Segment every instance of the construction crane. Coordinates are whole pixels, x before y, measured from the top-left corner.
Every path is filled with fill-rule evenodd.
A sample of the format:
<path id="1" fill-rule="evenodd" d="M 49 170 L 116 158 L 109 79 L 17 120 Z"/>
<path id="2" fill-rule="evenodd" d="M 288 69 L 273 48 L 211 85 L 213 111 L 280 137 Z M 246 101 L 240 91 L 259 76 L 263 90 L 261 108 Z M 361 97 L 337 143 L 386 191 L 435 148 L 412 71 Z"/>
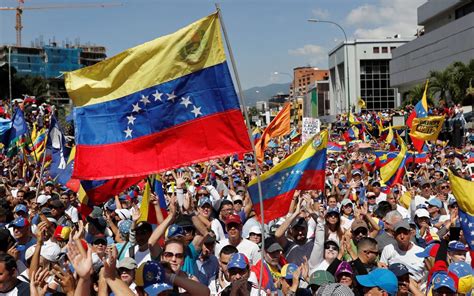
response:
<path id="1" fill-rule="evenodd" d="M 74 4 L 62 5 L 60 4 L 56 5 L 42 6 L 32 7 L 28 6 L 24 6 L 24 0 L 17 0 L 19 6 L 15 7 L 0 7 L 0 10 L 16 10 L 16 23 L 15 27 L 16 33 L 16 45 L 21 47 L 21 35 L 23 27 L 22 22 L 22 15 L 24 10 L 32 10 L 53 9 L 57 9 L 78 8 L 87 8 L 102 7 L 102 8 L 118 6 L 122 6 L 122 3 L 100 3 L 78 4 Z"/>

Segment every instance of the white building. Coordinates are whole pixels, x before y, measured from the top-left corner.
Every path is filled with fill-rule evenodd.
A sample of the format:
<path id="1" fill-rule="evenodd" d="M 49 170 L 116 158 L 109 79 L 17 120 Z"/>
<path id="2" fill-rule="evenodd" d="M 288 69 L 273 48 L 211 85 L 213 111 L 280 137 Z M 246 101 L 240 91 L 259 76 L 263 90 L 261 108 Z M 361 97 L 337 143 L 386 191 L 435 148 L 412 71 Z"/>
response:
<path id="1" fill-rule="evenodd" d="M 412 40 L 414 38 L 401 38 L 397 37 L 375 40 L 370 40 L 358 39 L 351 41 L 341 43 L 329 52 L 330 88 L 330 96 L 332 99 L 330 106 L 330 114 L 340 114 L 348 111 L 348 106 L 357 106 L 357 102 L 359 97 L 366 101 L 367 110 L 380 110 L 388 108 L 393 108 L 399 105 L 398 94 L 397 89 L 390 86 L 390 75 L 389 62 L 392 57 L 392 51 L 396 48 Z M 347 65 L 349 69 L 347 78 L 346 73 Z"/>
<path id="2" fill-rule="evenodd" d="M 420 83 L 424 83 L 431 70 L 443 70 L 454 62 L 459 61 L 466 63 L 474 58 L 474 12 L 474 1 L 458 0 L 431 0 L 418 7 L 418 24 L 425 27 L 423 35 L 404 45 L 398 48 L 394 51 L 392 60 L 390 64 L 391 85 L 399 88 L 402 95 L 415 85 Z"/>

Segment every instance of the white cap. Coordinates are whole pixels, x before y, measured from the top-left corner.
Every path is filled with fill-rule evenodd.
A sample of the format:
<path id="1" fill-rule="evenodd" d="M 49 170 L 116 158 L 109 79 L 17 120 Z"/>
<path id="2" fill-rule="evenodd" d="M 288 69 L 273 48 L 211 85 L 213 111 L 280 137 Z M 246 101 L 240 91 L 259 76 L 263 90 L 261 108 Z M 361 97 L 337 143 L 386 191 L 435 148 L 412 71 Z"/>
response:
<path id="1" fill-rule="evenodd" d="M 127 209 L 116 209 L 115 212 L 119 217 L 122 221 L 123 220 L 131 219 L 131 212 Z"/>
<path id="2" fill-rule="evenodd" d="M 61 248 L 55 243 L 48 241 L 42 245 L 40 255 L 49 261 L 53 262 L 57 262 L 59 258 L 59 254 L 61 253 Z M 36 245 L 32 245 L 26 250 L 25 255 L 25 260 L 29 260 L 33 255 L 34 254 Z"/>
<path id="3" fill-rule="evenodd" d="M 250 236 L 250 233 L 261 234 L 262 234 L 261 229 L 262 228 L 258 225 L 253 225 L 255 226 L 250 227 L 247 238 Z"/>
<path id="4" fill-rule="evenodd" d="M 415 216 L 419 218 L 423 217 L 430 218 L 429 212 L 425 209 L 424 208 L 420 208 L 415 211 Z"/>
<path id="5" fill-rule="evenodd" d="M 217 170 L 216 169 L 215 174 L 221 176 L 221 178 L 224 174 L 222 170 Z"/>
<path id="6" fill-rule="evenodd" d="M 37 200 L 37 204 L 41 206 L 45 205 L 49 200 L 51 197 L 50 195 L 46 195 L 42 194 L 38 196 Z"/>
<path id="7" fill-rule="evenodd" d="M 233 195 L 232 201 L 234 202 L 238 200 L 242 201 L 243 199 L 241 195 L 235 195 L 234 197 Z"/>

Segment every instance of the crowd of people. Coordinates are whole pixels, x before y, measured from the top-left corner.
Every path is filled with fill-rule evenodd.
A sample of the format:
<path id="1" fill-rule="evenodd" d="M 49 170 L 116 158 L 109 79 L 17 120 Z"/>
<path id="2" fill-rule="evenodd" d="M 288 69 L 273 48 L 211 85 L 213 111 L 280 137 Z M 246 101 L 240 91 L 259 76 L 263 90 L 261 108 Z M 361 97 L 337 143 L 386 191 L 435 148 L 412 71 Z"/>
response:
<path id="1" fill-rule="evenodd" d="M 453 166 L 458 175 L 470 180 L 469 161 L 470 143 L 457 150 L 445 144 L 431 144 L 429 156 L 421 163 L 411 162 L 401 183 L 387 188 L 381 181 L 379 170 L 368 163 L 373 156 L 367 146 L 347 143 L 341 152 L 327 152 L 325 190 L 294 191 L 287 215 L 262 225 L 245 185 L 258 174 L 252 154 L 247 154 L 240 159 L 234 156 L 214 160 L 162 173 L 161 178 L 166 208 L 160 207 L 160 192 L 152 193 L 149 208 L 154 208 L 157 224 L 142 219 L 140 209 L 146 181 L 141 182 L 102 204 L 95 205 L 90 213 L 85 215 L 77 193 L 49 178 L 46 169 L 41 176 L 41 164 L 28 163 L 21 153 L 11 159 L 2 154 L 0 196 L 0 295 L 196 295 L 471 295 L 474 287 L 471 252 L 459 222 L 458 205 L 450 187 L 447 170 Z M 267 149 L 261 171 L 267 172 L 302 145 L 285 136 L 276 147 Z M 328 127 L 333 142 L 343 141 L 342 130 Z M 374 137 L 369 142 L 372 148 L 384 149 L 385 143 Z M 368 122 L 373 121 L 377 113 L 370 113 L 360 118 Z M 28 120 L 39 118 L 36 114 Z"/>

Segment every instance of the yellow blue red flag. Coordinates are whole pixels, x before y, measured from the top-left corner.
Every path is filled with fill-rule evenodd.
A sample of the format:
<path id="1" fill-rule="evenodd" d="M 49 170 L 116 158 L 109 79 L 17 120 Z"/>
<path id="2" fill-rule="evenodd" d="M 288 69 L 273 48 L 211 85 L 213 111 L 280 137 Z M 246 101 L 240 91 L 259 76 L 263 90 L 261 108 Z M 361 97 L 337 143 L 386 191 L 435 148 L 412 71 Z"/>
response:
<path id="1" fill-rule="evenodd" d="M 471 251 L 471 255 L 474 255 L 474 200 L 473 196 L 474 192 L 474 182 L 466 180 L 455 175 L 449 170 L 448 174 L 451 185 L 452 192 L 456 199 L 457 203 L 459 207 L 459 218 L 461 227 L 463 231 L 464 236 L 468 244 Z"/>
<path id="2" fill-rule="evenodd" d="M 400 147 L 400 151 L 396 157 L 381 167 L 380 170 L 381 179 L 385 185 L 391 186 L 398 183 L 401 183 L 405 172 L 405 166 L 407 153 L 407 149 L 406 145 L 401 137 L 396 133 L 397 141 Z"/>
<path id="3" fill-rule="evenodd" d="M 293 195 L 295 190 L 309 190 L 324 189 L 327 151 L 328 135 L 328 131 L 323 131 L 308 141 L 296 151 L 260 177 L 261 181 L 265 223 L 277 218 L 281 217 L 287 214 Z M 260 212 L 259 196 L 257 179 L 255 178 L 248 183 L 248 190 L 254 206 L 255 211 L 258 215 Z"/>
<path id="4" fill-rule="evenodd" d="M 76 155 L 73 177 L 83 180 L 95 180 L 142 176 L 222 156 L 247 152 L 252 149 L 226 60 L 218 14 L 214 13 L 171 34 L 129 49 L 111 58 L 91 66 L 65 74 L 65 84 L 68 92 L 75 105 Z"/>

